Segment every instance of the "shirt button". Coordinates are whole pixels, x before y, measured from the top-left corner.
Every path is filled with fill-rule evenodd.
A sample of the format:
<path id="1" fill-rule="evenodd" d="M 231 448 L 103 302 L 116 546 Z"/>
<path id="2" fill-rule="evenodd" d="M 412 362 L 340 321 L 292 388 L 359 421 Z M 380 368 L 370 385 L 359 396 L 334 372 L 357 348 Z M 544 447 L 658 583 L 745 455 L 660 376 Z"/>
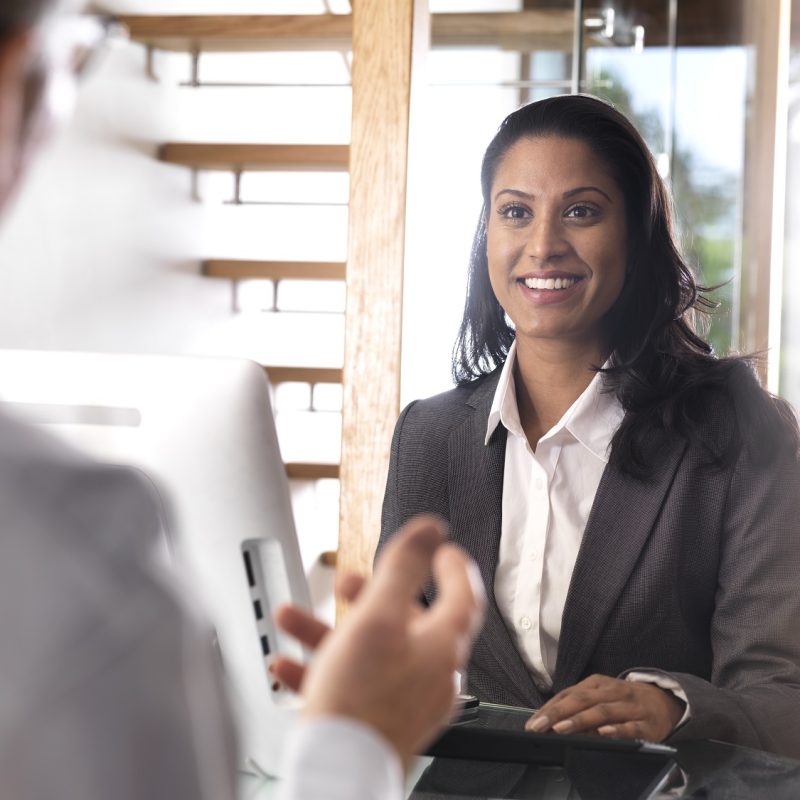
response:
<path id="1" fill-rule="evenodd" d="M 524 630 L 528 630 L 532 627 L 532 623 L 529 617 L 523 616 L 519 621 L 520 628 Z"/>

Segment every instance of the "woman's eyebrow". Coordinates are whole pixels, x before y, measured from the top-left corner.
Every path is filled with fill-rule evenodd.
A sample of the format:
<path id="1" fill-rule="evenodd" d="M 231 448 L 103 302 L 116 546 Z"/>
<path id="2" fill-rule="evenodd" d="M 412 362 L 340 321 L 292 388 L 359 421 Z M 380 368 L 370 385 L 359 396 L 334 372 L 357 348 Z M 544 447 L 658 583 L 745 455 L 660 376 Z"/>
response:
<path id="1" fill-rule="evenodd" d="M 563 193 L 562 197 L 566 199 L 583 192 L 589 191 L 593 191 L 598 193 L 605 197 L 611 203 L 613 203 L 612 198 L 603 190 L 595 186 L 588 185 L 574 188 Z M 494 196 L 494 202 L 503 194 L 508 194 L 525 199 L 532 200 L 534 195 L 521 190 L 505 188 L 498 191 Z"/>
<path id="2" fill-rule="evenodd" d="M 506 188 L 498 191 L 494 196 L 495 202 L 502 194 L 511 194 L 511 195 L 527 199 L 533 199 L 534 195 L 525 192 L 517 189 Z"/>
<path id="3" fill-rule="evenodd" d="M 591 191 L 597 192 L 604 196 L 611 204 L 613 201 L 607 193 L 601 189 L 595 186 L 581 186 L 563 193 L 563 198 L 568 198 L 573 196 L 582 192 Z"/>

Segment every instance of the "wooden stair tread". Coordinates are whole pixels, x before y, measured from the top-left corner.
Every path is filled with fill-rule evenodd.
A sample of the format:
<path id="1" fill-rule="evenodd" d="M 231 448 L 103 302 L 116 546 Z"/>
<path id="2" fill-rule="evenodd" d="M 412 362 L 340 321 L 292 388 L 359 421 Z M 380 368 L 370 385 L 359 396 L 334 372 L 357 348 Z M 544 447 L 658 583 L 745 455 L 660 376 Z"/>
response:
<path id="1" fill-rule="evenodd" d="M 158 157 L 165 162 L 205 170 L 256 171 L 279 171 L 296 170 L 319 171 L 344 171 L 348 169 L 349 145 L 256 144 L 170 142 L 161 146 Z"/>
<path id="2" fill-rule="evenodd" d="M 119 19 L 127 28 L 132 40 L 160 49 L 184 52 L 327 50 L 347 51 L 351 48 L 352 24 L 351 14 L 322 14 L 318 15 L 121 15 Z M 518 12 L 440 13 L 431 15 L 431 44 L 438 47 L 498 46 L 510 49 L 572 49 L 574 11 L 570 9 L 535 9 Z"/>
<path id="3" fill-rule="evenodd" d="M 132 40 L 160 49 L 181 52 L 287 51 L 320 50 L 350 50 L 352 28 L 350 15 L 321 14 L 317 15 L 121 15 L 117 18 L 128 30 Z"/>
<path id="4" fill-rule="evenodd" d="M 339 479 L 340 467 L 338 464 L 302 463 L 295 462 L 285 464 L 286 472 L 289 479 L 304 480 L 333 479 Z"/>
<path id="5" fill-rule="evenodd" d="M 322 383 L 342 383 L 342 368 L 301 367 L 273 366 L 265 366 L 265 370 L 272 384 L 288 382 L 294 382 L 315 384 Z"/>
<path id="6" fill-rule="evenodd" d="M 233 259 L 208 259 L 203 264 L 203 274 L 209 277 L 235 279 L 298 280 L 345 280 L 346 266 L 345 262 L 300 262 Z"/>

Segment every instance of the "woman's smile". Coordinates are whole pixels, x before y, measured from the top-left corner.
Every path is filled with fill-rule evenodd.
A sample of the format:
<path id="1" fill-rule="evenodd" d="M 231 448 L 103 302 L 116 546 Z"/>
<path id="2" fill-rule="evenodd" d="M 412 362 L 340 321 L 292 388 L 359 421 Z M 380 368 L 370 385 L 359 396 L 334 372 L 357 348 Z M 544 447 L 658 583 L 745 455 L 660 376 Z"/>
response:
<path id="1" fill-rule="evenodd" d="M 524 276 L 517 279 L 520 290 L 530 303 L 545 304 L 565 302 L 573 297 L 577 292 L 581 290 L 584 279 L 582 276 L 560 271 L 540 272 Z"/>

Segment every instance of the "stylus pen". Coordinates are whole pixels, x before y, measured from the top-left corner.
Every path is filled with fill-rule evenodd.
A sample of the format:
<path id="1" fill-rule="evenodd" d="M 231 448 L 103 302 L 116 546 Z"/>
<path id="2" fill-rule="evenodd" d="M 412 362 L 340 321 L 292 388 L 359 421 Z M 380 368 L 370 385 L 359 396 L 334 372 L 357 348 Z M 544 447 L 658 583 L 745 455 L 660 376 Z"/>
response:
<path id="1" fill-rule="evenodd" d="M 481 701 L 480 706 L 484 708 L 501 711 L 505 711 L 531 714 L 537 710 L 532 708 L 508 705 Z"/>

